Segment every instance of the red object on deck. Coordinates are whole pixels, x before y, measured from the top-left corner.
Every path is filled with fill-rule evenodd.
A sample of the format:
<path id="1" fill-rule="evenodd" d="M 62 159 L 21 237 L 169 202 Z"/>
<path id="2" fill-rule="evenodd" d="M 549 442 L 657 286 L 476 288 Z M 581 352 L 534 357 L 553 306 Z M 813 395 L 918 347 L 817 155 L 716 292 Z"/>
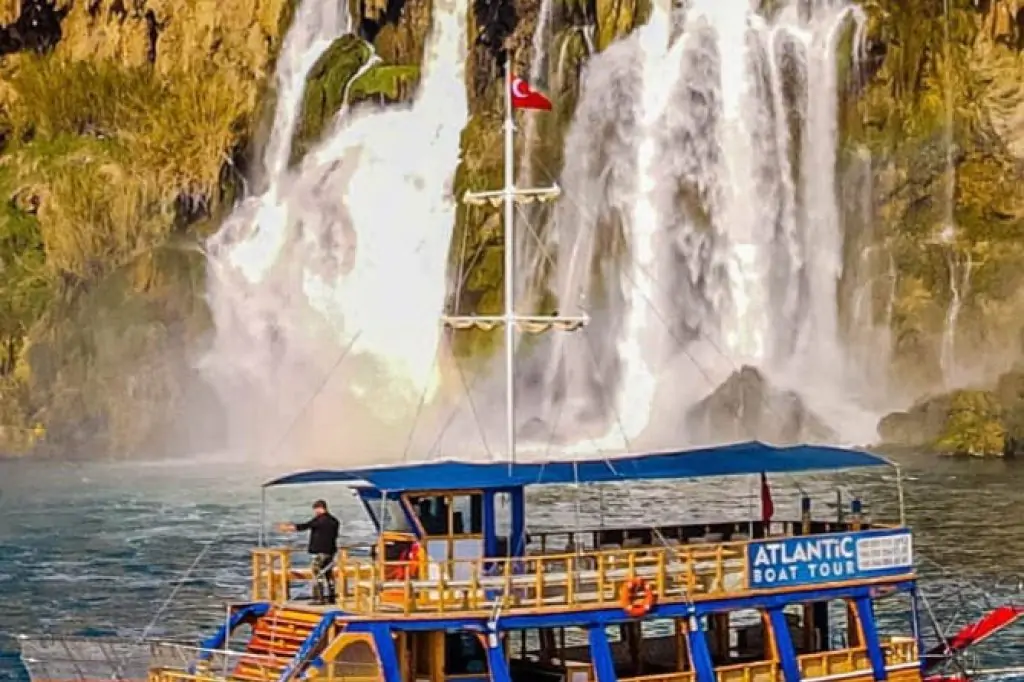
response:
<path id="1" fill-rule="evenodd" d="M 1024 616 L 1024 606 L 1004 605 L 994 609 L 976 621 L 964 627 L 948 640 L 949 652 L 958 653 L 981 642 L 1009 626 Z M 934 655 L 940 655 L 946 652 L 946 645 L 944 644 L 933 649 L 929 654 Z"/>
<path id="2" fill-rule="evenodd" d="M 761 497 L 762 521 L 765 525 L 769 523 L 774 514 L 774 505 L 770 488 L 767 480 L 766 475 L 763 471 L 761 474 Z"/>

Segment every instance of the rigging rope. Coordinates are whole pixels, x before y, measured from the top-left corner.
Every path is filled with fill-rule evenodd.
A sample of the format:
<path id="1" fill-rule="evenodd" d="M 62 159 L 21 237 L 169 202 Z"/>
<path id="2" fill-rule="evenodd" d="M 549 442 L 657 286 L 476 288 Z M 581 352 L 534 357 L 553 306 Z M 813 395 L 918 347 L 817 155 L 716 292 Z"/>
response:
<path id="1" fill-rule="evenodd" d="M 161 603 L 153 617 L 136 640 L 134 644 L 142 644 L 174 599 L 181 588 L 200 564 L 211 548 L 221 540 L 232 519 L 224 519 L 216 528 L 214 535 L 198 553 L 190 565 L 179 578 L 168 595 Z M 316 389 L 308 398 L 292 419 L 283 433 L 263 454 L 268 454 L 281 446 L 289 436 L 310 405 L 323 391 L 331 377 L 355 345 L 363 332 L 359 331 L 351 339 Z M 131 653 L 126 653 L 119 661 L 111 675 L 111 679 L 120 679 L 119 671 L 123 669 Z"/>

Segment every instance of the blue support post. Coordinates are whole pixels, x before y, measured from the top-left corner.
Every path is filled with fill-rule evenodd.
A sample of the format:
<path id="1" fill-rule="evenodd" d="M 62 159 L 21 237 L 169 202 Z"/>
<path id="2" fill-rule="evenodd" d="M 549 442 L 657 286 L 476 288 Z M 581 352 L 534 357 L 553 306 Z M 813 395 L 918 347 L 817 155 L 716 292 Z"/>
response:
<path id="1" fill-rule="evenodd" d="M 604 627 L 600 625 L 592 625 L 589 629 L 588 634 L 591 657 L 597 682 L 617 682 L 614 664 Z"/>
<path id="2" fill-rule="evenodd" d="M 691 660 L 694 669 L 696 682 L 716 682 L 717 677 L 715 671 L 710 651 L 704 631 L 700 627 L 700 621 L 698 617 L 692 615 L 689 620 L 689 626 L 687 630 L 687 637 Z"/>
<path id="3" fill-rule="evenodd" d="M 870 596 L 860 596 L 855 599 L 855 603 L 862 630 L 865 645 L 872 667 L 874 682 L 886 682 L 887 677 L 884 654 L 881 648 L 876 622 L 874 617 L 873 606 Z"/>
<path id="4" fill-rule="evenodd" d="M 401 668 L 389 625 L 379 624 L 368 624 L 366 629 L 372 636 L 378 656 L 381 670 L 383 674 L 383 682 L 402 682 L 401 675 Z"/>
<path id="5" fill-rule="evenodd" d="M 775 643 L 776 653 L 782 669 L 785 682 L 800 682 L 800 672 L 791 635 L 782 605 L 767 609 Z"/>
<path id="6" fill-rule="evenodd" d="M 486 652 L 491 682 L 511 682 L 510 674 L 500 637 L 494 632 L 489 632 L 486 636 Z"/>

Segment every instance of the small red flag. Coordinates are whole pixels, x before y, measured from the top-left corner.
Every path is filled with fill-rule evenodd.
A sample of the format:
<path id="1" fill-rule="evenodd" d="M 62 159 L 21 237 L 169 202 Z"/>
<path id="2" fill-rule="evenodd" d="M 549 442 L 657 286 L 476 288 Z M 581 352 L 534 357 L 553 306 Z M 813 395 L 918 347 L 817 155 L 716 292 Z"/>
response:
<path id="1" fill-rule="evenodd" d="M 511 101 L 513 108 L 521 109 L 545 110 L 550 111 L 552 108 L 552 103 L 546 96 L 539 92 L 532 89 L 526 81 L 518 77 L 514 77 L 511 81 L 510 85 L 511 91 Z"/>
<path id="2" fill-rule="evenodd" d="M 761 497 L 762 519 L 763 523 L 768 524 L 771 520 L 774 514 L 774 506 L 770 487 L 769 487 L 765 472 L 761 472 Z"/>

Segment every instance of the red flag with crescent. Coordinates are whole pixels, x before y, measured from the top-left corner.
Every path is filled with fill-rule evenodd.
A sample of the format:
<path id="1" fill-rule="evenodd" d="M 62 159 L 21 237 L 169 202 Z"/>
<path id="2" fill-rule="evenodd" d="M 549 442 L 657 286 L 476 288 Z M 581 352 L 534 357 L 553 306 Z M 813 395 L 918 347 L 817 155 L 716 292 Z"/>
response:
<path id="1" fill-rule="evenodd" d="M 511 92 L 511 101 L 513 108 L 520 109 L 545 110 L 550 111 L 552 108 L 552 103 L 544 94 L 532 89 L 528 83 L 523 79 L 518 77 L 513 77 L 510 84 Z"/>

